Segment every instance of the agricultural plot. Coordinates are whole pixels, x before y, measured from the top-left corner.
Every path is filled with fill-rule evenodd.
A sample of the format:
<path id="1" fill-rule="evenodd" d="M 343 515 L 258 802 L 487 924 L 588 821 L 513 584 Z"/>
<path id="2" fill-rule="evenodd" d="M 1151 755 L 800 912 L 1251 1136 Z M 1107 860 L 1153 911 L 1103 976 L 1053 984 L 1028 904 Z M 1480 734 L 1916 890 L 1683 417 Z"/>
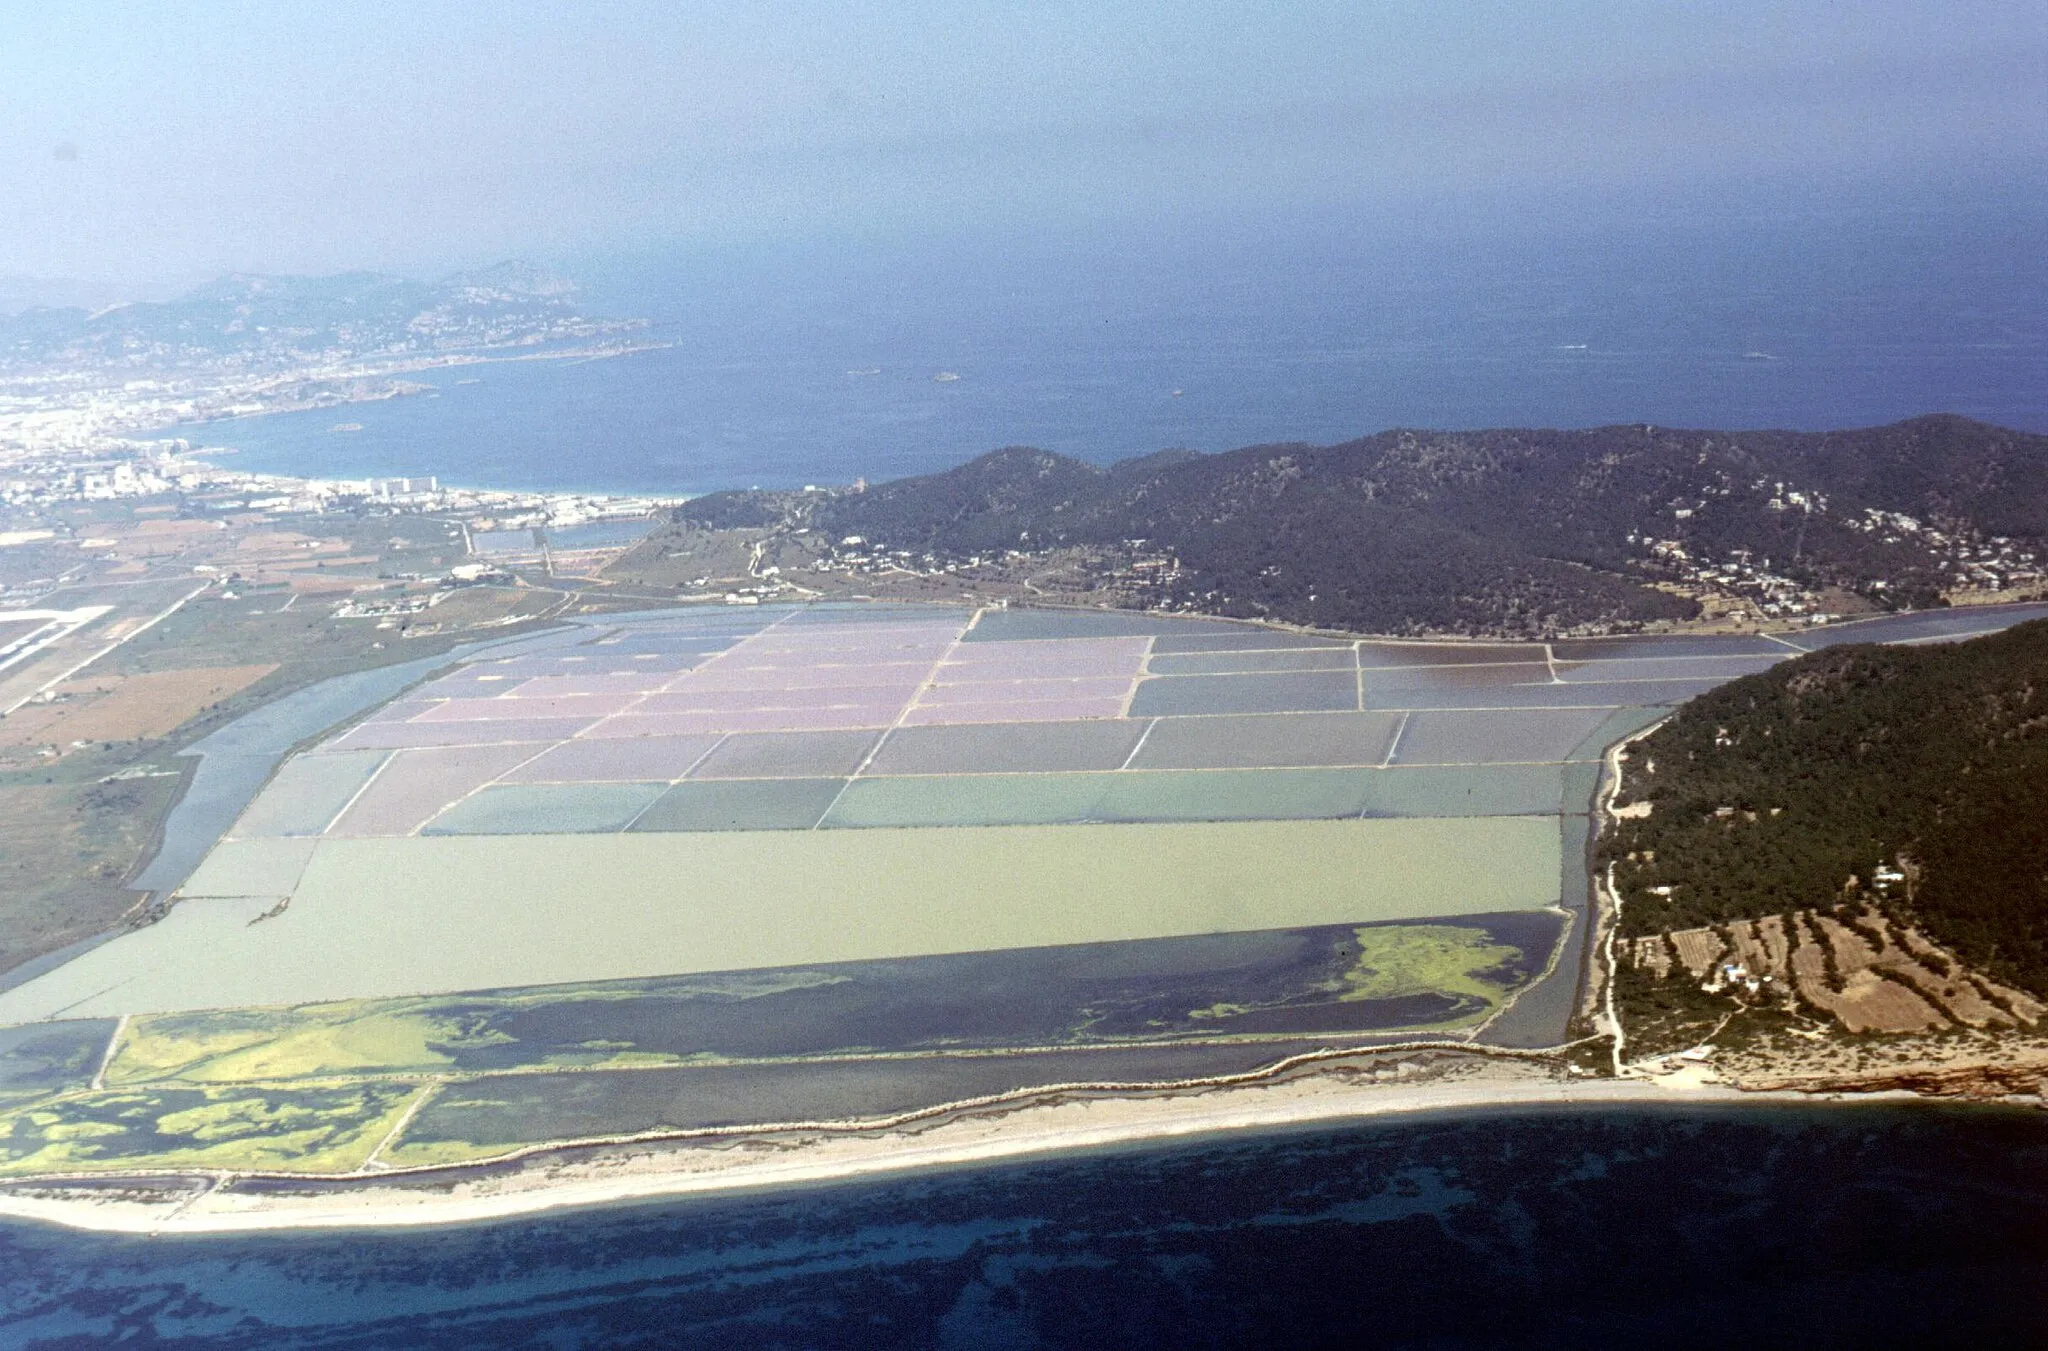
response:
<path id="1" fill-rule="evenodd" d="M 17 710 L 0 729 L 0 744 L 29 746 L 78 741 L 123 741 L 164 736 L 211 705 L 228 698 L 278 669 L 273 664 L 187 668 L 68 682 L 56 689 L 57 701 Z"/>
<path id="2" fill-rule="evenodd" d="M 747 831 L 754 830 L 808 830 L 817 826 L 845 790 L 845 780 L 833 778 L 776 778 L 692 781 L 671 786 L 628 823 L 627 829 L 639 832 Z"/>
<path id="3" fill-rule="evenodd" d="M 1784 641 L 1803 649 L 1815 649 L 1849 643 L 1908 643 L 1950 641 L 1998 631 L 2025 620 L 2048 617 L 2048 603 L 1991 607 L 1968 607 L 1906 615 L 1884 616 L 1845 623 L 1788 636 Z"/>
<path id="4" fill-rule="evenodd" d="M 1358 709 L 1358 673 L 1354 670 L 1221 675 L 1162 676 L 1145 681 L 1132 700 L 1132 713 L 1141 716 L 1197 716 L 1204 715 L 1293 713 Z"/>
<path id="5" fill-rule="evenodd" d="M 1219 769 L 1144 773 L 986 774 L 971 776 L 878 777 L 853 781 L 817 823 L 826 828 L 1053 824 L 1099 822 L 1162 822 L 1285 821 L 1550 815 L 1563 811 L 1562 765 L 1512 765 L 1471 769 L 1436 766 L 1394 770 L 1327 768 Z"/>
<path id="6" fill-rule="evenodd" d="M 1606 657 L 1581 661 L 1559 660 L 1555 665 L 1559 678 L 1567 683 L 1589 684 L 1619 681 L 1703 680 L 1722 681 L 1761 671 L 1783 658 L 1781 653 L 1731 657 Z"/>
<path id="7" fill-rule="evenodd" d="M 236 837 L 322 832 L 344 838 L 746 831 L 1065 823 L 1316 819 L 1425 813 L 1440 798 L 1448 815 L 1564 811 L 1556 796 L 1472 786 L 1419 793 L 1412 781 L 1300 773 L 1305 770 L 1562 763 L 1599 754 L 1585 744 L 1616 710 L 1661 707 L 1772 659 L 1752 643 L 1716 658 L 1695 639 L 1541 645 L 1345 642 L 1225 624 L 1134 616 L 869 607 L 630 622 L 583 643 L 558 643 L 467 662 L 296 760 L 235 828 Z M 375 764 L 367 783 L 319 827 L 310 826 L 363 765 Z M 788 779 L 784 788 L 690 786 Z M 1193 771 L 1242 771 L 1198 782 Z"/>
<path id="8" fill-rule="evenodd" d="M 1386 763 L 1401 723 L 1397 714 L 1340 711 L 1286 716 L 1213 716 L 1197 718 L 1161 717 L 1150 722 L 1127 766 L 1138 769 L 1281 768 L 1315 766 L 1372 766 Z"/>
<path id="9" fill-rule="evenodd" d="M 933 774 L 1021 773 L 1044 774 L 1117 770 L 1130 761 L 1149 725 L 1137 719 L 905 727 L 895 730 L 865 766 L 869 776 Z"/>
<path id="10" fill-rule="evenodd" d="M 245 812 L 236 827 L 236 835 L 253 837 L 318 836 L 357 798 L 390 756 L 387 752 L 372 749 L 296 758 L 282 766 L 261 798 Z"/>
<path id="11" fill-rule="evenodd" d="M 1544 1046 L 1563 1032 L 1584 943 L 1588 818 L 1604 749 L 1697 692 L 1795 653 L 1793 640 L 1680 638 L 1519 644 L 1355 641 L 1168 616 L 876 606 L 615 615 L 473 651 L 288 760 L 223 833 L 162 919 L 0 993 L 0 1168 L 13 1173 L 153 1167 L 325 1171 L 462 1161 L 549 1139 L 879 1115 L 1053 1083 L 1158 1081 L 1243 1071 L 1303 1048 L 1426 1033 Z M 1943 637 L 1966 617 L 1935 617 L 1921 636 Z M 1868 631 L 1911 641 L 1909 622 Z"/>
<path id="12" fill-rule="evenodd" d="M 1784 637 L 1753 635 L 1685 635 L 1601 638 L 1557 641 L 1549 645 L 1558 663 L 1608 659 L 1644 660 L 1694 658 L 1780 658 L 1789 650 L 1802 650 L 1810 645 L 1813 635 L 1801 634 Z M 1918 614 L 1906 622 L 1918 628 L 1927 628 L 1938 617 Z M 1852 624 L 1829 629 L 1829 633 L 1846 632 L 1863 626 Z"/>
<path id="13" fill-rule="evenodd" d="M 1330 670 L 1351 671 L 1357 669 L 1357 654 L 1349 644 L 1339 647 L 1255 650 L 1248 651 L 1220 650 L 1185 653 L 1161 653 L 1153 656 L 1148 669 L 1155 675 L 1245 674 Z"/>

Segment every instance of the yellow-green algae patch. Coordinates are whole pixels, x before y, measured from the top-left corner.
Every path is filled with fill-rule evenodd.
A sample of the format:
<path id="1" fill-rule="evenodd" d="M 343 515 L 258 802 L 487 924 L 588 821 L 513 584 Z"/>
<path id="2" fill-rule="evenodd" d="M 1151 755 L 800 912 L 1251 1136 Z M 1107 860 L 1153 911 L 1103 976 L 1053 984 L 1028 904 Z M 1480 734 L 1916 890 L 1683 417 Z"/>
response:
<path id="1" fill-rule="evenodd" d="M 454 1064 L 456 1048 L 507 1043 L 512 1039 L 481 1025 L 480 1019 L 438 1015 L 430 1001 L 350 1001 L 285 1009 L 246 1009 L 145 1017 L 131 1020 L 109 1061 L 104 1078 L 109 1085 L 170 1080 L 223 1083 L 303 1079 L 353 1074 L 434 1071 Z"/>
<path id="2" fill-rule="evenodd" d="M 78 1094 L 0 1115 L 0 1176 L 192 1167 L 239 1171 L 346 1172 L 360 1168 L 398 1122 L 417 1087 L 407 1084 L 371 1084 L 327 1088 L 223 1086 L 136 1089 Z"/>
<path id="3" fill-rule="evenodd" d="M 1360 950 L 1356 964 L 1345 976 L 1340 1000 L 1376 1000 L 1441 993 L 1475 1005 L 1451 1023 L 1474 1022 L 1493 1013 L 1518 982 L 1504 982 L 1495 974 L 1507 969 L 1521 954 L 1517 948 L 1492 942 L 1483 930 L 1456 925 L 1418 925 L 1361 928 L 1355 931 Z"/>
<path id="4" fill-rule="evenodd" d="M 1354 930 L 1357 952 L 1352 965 L 1323 988 L 1340 1003 L 1436 996 L 1453 1001 L 1445 1016 L 1377 1030 L 1445 1031 L 1471 1026 L 1492 1015 L 1527 980 L 1514 965 L 1525 955 L 1518 947 L 1493 942 L 1485 930 L 1463 925 L 1371 925 Z M 1192 1017 L 1221 1020 L 1251 1011 L 1252 1006 L 1225 1002 L 1192 1012 Z"/>
<path id="5" fill-rule="evenodd" d="M 105 1089 L 86 1086 L 84 1056 L 70 1051 L 40 1100 L 0 1118 L 0 1175 L 193 1167 L 314 1173 L 356 1170 L 388 1135 L 380 1162 L 399 1165 L 464 1163 L 502 1153 L 506 1140 L 471 1144 L 430 1129 L 417 1145 L 391 1131 L 405 1103 L 461 1085 L 458 1106 L 502 1106 L 492 1082 L 516 1099 L 531 1073 L 601 1095 L 636 1071 L 728 1062 L 736 1050 L 757 1068 L 778 1063 L 794 1075 L 807 1073 L 802 1061 L 837 1044 L 812 1042 L 801 1018 L 783 1031 L 794 1039 L 782 1050 L 769 1045 L 790 1013 L 749 1007 L 758 997 L 819 992 L 836 999 L 873 981 L 886 1006 L 901 971 L 778 970 L 720 973 L 598 986 L 570 985 L 456 995 L 146 1016 L 126 1020 L 101 1076 Z M 1147 998 L 1125 1008 L 1087 981 L 1087 969 L 1132 974 L 1134 951 L 1091 954 L 1074 978 L 1073 1020 L 1056 1027 L 1024 1015 L 1018 1034 L 1080 1044 L 1233 1033 L 1246 1025 L 1284 1036 L 1288 1013 L 1309 1008 L 1390 1006 L 1358 1021 L 1354 1031 L 1445 1030 L 1472 1025 L 1495 1012 L 1541 961 L 1526 939 L 1500 941 L 1505 915 L 1484 923 L 1353 925 L 1197 940 L 1209 966 L 1183 966 L 1190 948 L 1155 954 L 1161 974 L 1214 970 L 1214 997 L 1233 987 L 1245 993 L 1177 1015 Z M 1084 959 L 1069 948 L 1019 956 L 1047 976 Z M 818 1010 L 872 1031 L 859 998 Z M 930 1052 L 939 1041 L 912 1005 L 915 1044 Z M 961 987 L 940 982 L 921 997 L 953 998 Z M 728 1012 L 694 1032 L 690 1019 L 715 1008 Z M 609 1124 L 590 1120 L 575 1135 L 611 1134 Z M 106 1023 L 70 1029 L 82 1048 L 84 1031 L 113 1029 Z M 1008 1054 L 1011 1043 L 979 1048 Z"/>
<path id="6" fill-rule="evenodd" d="M 508 1013 L 572 1005 L 623 1005 L 644 1001 L 678 1001 L 706 995 L 731 1001 L 842 983 L 845 976 L 801 971 L 720 973 L 652 982 L 553 986 L 482 993 L 145 1015 L 129 1019 L 107 1061 L 102 1080 L 109 1086 L 163 1082 L 204 1083 L 266 1082 L 396 1074 L 423 1074 L 481 1068 L 634 1068 L 678 1064 L 697 1057 L 646 1050 L 631 1040 L 589 1039 L 570 1045 L 530 1046 L 505 1064 L 482 1067 L 475 1053 L 521 1044 L 499 1024 Z"/>

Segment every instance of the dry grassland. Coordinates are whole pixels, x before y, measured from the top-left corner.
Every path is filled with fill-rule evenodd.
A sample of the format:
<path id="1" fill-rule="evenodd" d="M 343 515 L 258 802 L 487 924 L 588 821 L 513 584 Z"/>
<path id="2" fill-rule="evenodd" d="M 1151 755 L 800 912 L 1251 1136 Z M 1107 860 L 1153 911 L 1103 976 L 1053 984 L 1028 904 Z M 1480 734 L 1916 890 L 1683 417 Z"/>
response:
<path id="1" fill-rule="evenodd" d="M 167 776 L 100 784 L 61 784 L 0 787 L 0 899 L 4 899 L 4 925 L 0 925 L 0 972 L 28 958 L 107 929 L 138 899 L 121 885 L 152 837 L 156 824 L 175 791 L 179 778 Z"/>
<path id="2" fill-rule="evenodd" d="M 527 617 L 545 610 L 560 599 L 555 593 L 526 588 L 474 586 L 452 591 L 428 612 L 411 617 L 411 628 L 422 633 L 507 621 L 514 617 Z"/>
<path id="3" fill-rule="evenodd" d="M 241 666 L 185 668 L 126 676 L 86 678 L 59 686 L 57 702 L 24 707 L 0 721 L 0 746 L 68 745 L 75 741 L 102 742 L 163 737 L 212 704 L 241 691 L 278 668 L 273 663 Z"/>
<path id="4" fill-rule="evenodd" d="M 0 619 L 0 649 L 43 627 L 44 620 L 10 620 Z"/>
<path id="5" fill-rule="evenodd" d="M 193 547 L 213 543 L 222 533 L 222 527 L 215 522 L 198 520 L 171 520 L 158 519 L 141 521 L 129 526 L 112 525 L 94 526 L 94 535 L 115 541 L 112 554 L 125 559 L 166 557 L 180 554 Z"/>
<path id="6" fill-rule="evenodd" d="M 265 579 L 286 581 L 292 591 L 304 594 L 352 593 L 358 590 L 377 587 L 383 583 L 359 575 L 335 574 L 320 572 L 293 572 Z"/>
<path id="7" fill-rule="evenodd" d="M 605 578 L 666 588 L 686 588 L 701 578 L 709 589 L 752 580 L 749 573 L 753 545 L 768 533 L 761 530 L 712 531 L 681 524 L 662 528 L 628 550 L 604 570 Z"/>

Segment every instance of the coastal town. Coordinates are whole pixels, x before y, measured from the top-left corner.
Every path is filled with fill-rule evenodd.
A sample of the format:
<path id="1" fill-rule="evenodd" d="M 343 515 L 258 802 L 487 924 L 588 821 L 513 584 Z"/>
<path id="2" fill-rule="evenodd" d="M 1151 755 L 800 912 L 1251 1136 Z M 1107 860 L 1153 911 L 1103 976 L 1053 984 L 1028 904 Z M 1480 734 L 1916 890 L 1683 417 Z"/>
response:
<path id="1" fill-rule="evenodd" d="M 1675 538 L 1633 532 L 1627 539 L 1649 568 L 1662 575 L 1672 591 L 1698 601 L 1704 615 L 1732 622 L 1820 624 L 1839 616 L 1830 609 L 1846 606 L 1849 613 L 1872 610 L 1892 584 L 1882 577 L 1869 580 L 1865 596 L 1805 584 L 1751 549 L 1734 548 L 1721 551 L 1684 539 L 1682 528 L 1706 503 L 1671 508 Z M 1901 512 L 1866 507 L 1848 516 L 1844 525 L 1881 547 L 1919 555 L 1919 568 L 1933 578 L 1943 598 L 1952 603 L 2028 598 L 2043 593 L 2048 574 L 2038 553 L 2008 536 L 1986 535 L 1965 521 L 1942 527 Z M 1830 514 L 1827 494 L 1788 488 L 1785 483 L 1760 480 L 1749 485 L 1750 493 L 1766 497 L 1765 509 L 1809 519 Z"/>
<path id="2" fill-rule="evenodd" d="M 565 532 L 573 555 L 578 530 L 612 539 L 620 522 L 650 521 L 677 499 L 444 485 L 434 476 L 323 479 L 253 472 L 235 467 L 234 420 L 262 414 L 325 409 L 433 393 L 423 376 L 464 373 L 496 362 L 600 358 L 648 347 L 644 321 L 588 318 L 573 304 L 574 286 L 532 267 L 510 263 L 432 284 L 362 273 L 332 278 L 229 276 L 172 301 L 86 310 L 34 310 L 0 320 L 0 605 L 23 605 L 65 586 L 158 580 L 173 572 L 247 590 L 283 586 L 295 597 L 332 598 L 339 617 L 375 617 L 424 608 L 421 589 L 513 579 L 506 566 L 530 561 L 551 572 L 551 544 Z"/>

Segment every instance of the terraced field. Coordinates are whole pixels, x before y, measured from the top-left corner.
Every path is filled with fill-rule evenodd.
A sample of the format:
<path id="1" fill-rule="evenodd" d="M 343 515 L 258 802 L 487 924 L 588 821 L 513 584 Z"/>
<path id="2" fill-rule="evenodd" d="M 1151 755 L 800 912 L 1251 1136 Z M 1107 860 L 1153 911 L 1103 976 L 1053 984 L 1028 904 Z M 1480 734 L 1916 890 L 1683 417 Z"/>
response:
<path id="1" fill-rule="evenodd" d="M 1622 639 L 1522 645 L 1358 641 L 1165 616 L 826 606 L 613 616 L 475 652 L 285 761 L 188 877 L 166 917 L 0 994 L 0 1173 L 150 1169 L 340 1172 L 475 1159 L 554 1139 L 881 1116 L 1065 1082 L 1158 1082 L 1238 1072 L 1310 1049 L 1431 1034 L 1537 1046 L 1560 1039 L 1582 962 L 1589 816 L 1602 750 L 1683 698 L 1800 650 L 1787 639 Z M 1870 636 L 1916 637 L 1895 620 Z"/>

